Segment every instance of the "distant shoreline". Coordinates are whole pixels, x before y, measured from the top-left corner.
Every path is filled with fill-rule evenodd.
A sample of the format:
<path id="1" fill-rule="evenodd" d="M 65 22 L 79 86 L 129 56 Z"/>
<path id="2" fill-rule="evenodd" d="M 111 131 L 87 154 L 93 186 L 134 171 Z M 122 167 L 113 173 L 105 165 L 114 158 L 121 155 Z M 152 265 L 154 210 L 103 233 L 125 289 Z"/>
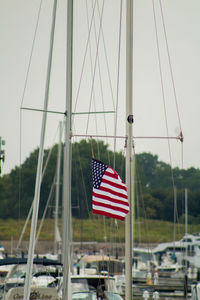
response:
<path id="1" fill-rule="evenodd" d="M 125 244 L 123 243 L 113 243 L 91 242 L 74 242 L 73 244 L 74 252 L 78 252 L 89 253 L 98 252 L 101 250 L 103 250 L 105 254 L 108 252 L 112 255 L 116 255 L 114 254 L 118 253 L 118 255 L 123 256 L 125 255 Z M 18 254 L 19 256 L 22 252 L 26 255 L 27 255 L 29 242 L 27 241 L 23 241 L 21 245 L 20 250 L 16 253 L 16 249 L 18 241 L 1 241 L 1 243 L 0 243 L 4 248 L 5 249 L 4 253 L 9 256 L 15 255 Z M 54 247 L 54 243 L 51 241 L 39 241 L 36 246 L 35 253 L 36 254 L 44 254 L 50 253 L 52 254 Z M 152 244 L 150 245 L 145 243 L 144 245 L 144 243 L 139 245 L 137 244 L 134 246 L 138 247 L 142 247 L 146 248 L 147 247 L 152 248 L 157 245 L 156 244 Z"/>

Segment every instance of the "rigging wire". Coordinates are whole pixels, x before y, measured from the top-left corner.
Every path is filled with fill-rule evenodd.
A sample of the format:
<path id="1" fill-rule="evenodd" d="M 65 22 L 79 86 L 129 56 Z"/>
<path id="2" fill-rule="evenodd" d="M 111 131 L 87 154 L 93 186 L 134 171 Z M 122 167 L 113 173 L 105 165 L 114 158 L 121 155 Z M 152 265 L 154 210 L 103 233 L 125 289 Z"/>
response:
<path id="1" fill-rule="evenodd" d="M 92 81 L 91 91 L 90 95 L 89 112 L 91 111 L 92 98 L 94 89 L 95 76 L 96 74 L 97 60 L 99 51 L 100 35 L 102 26 L 102 22 L 104 9 L 104 5 L 105 1 L 103 0 L 101 14 L 100 18 L 100 22 L 98 36 L 96 52 L 95 60 L 94 65 L 94 69 Z M 89 120 L 90 114 L 88 114 L 88 116 L 86 128 L 86 135 L 88 132 Z"/>
<path id="2" fill-rule="evenodd" d="M 87 195 L 86 185 L 85 183 L 83 171 L 81 159 L 80 149 L 80 145 L 77 145 L 78 159 L 77 165 L 78 163 L 79 165 L 79 170 L 81 171 L 77 172 L 76 173 L 77 169 L 76 167 L 75 170 L 76 176 L 78 172 L 79 174 L 79 179 L 80 179 L 80 175 L 81 177 L 81 181 L 83 186 L 83 189 L 84 197 L 81 197 L 81 200 L 84 201 L 85 205 L 89 218 L 90 218 L 90 213 L 88 203 L 89 203 Z M 94 218 L 92 214 L 92 221 L 93 223 L 93 218 Z M 80 180 L 77 180 L 76 181 L 76 182 L 80 182 Z M 74 131 L 75 129 L 75 123 L 74 125 Z M 80 200 L 79 202 L 79 208 L 80 206 Z M 82 236 L 82 231 L 80 233 Z M 92 147 L 91 144 L 90 147 Z M 91 151 L 93 151 L 92 149 Z"/>
<path id="3" fill-rule="evenodd" d="M 120 5 L 120 18 L 119 33 L 119 37 L 118 54 L 118 59 L 117 76 L 117 86 L 116 103 L 116 109 L 115 120 L 114 137 L 115 135 L 114 142 L 114 160 L 113 165 L 115 170 L 115 160 L 116 144 L 117 126 L 118 109 L 119 99 L 119 81 L 120 75 L 119 77 L 120 66 L 121 48 L 121 40 L 122 22 L 122 0 L 121 0 Z"/>
<path id="4" fill-rule="evenodd" d="M 104 35 L 103 28 L 101 30 L 102 41 L 103 43 L 105 56 L 107 68 L 109 81 L 111 93 L 112 99 L 114 104 L 114 98 L 112 88 L 110 75 L 108 62 L 107 53 L 105 45 Z M 101 73 L 101 69 L 100 65 L 99 56 L 98 57 L 98 67 L 100 83 L 100 88 L 102 104 L 103 111 L 105 112 L 104 98 L 103 87 Z M 106 118 L 106 114 L 105 113 L 103 114 L 104 120 L 104 124 L 106 137 L 106 141 L 108 144 L 108 140 L 107 135 L 108 137 L 107 125 Z M 97 6 L 99 18 L 100 20 L 100 10 L 99 3 L 97 3 Z M 96 26 L 94 21 L 95 34 L 96 42 L 97 45 L 97 39 Z M 109 151 L 107 151 L 108 159 L 110 165 L 110 158 Z M 113 107 L 114 109 L 114 105 L 113 103 Z"/>
<path id="5" fill-rule="evenodd" d="M 27 71 L 26 73 L 24 86 L 21 99 L 21 103 L 20 108 L 23 108 L 22 107 L 24 101 L 27 84 L 29 76 L 31 63 L 34 49 L 35 45 L 36 36 L 37 34 L 40 16 L 42 4 L 42 0 L 40 2 L 35 28 L 32 44 L 31 49 L 30 55 L 28 63 Z M 20 135 L 19 140 L 20 138 L 19 147 L 19 166 L 20 164 L 19 171 L 19 192 L 18 196 L 19 202 L 19 212 L 18 216 L 20 220 L 20 216 L 21 190 L 21 182 L 22 176 L 21 172 L 22 152 L 22 109 L 21 109 L 20 110 L 20 130 Z"/>
<path id="6" fill-rule="evenodd" d="M 181 143 L 181 148 L 183 147 L 183 138 L 181 121 L 179 109 L 177 95 L 175 84 L 171 59 L 168 40 L 167 36 L 167 32 L 166 28 L 164 15 L 163 11 L 162 4 L 161 0 L 159 0 L 161 15 L 162 24 L 163 28 L 164 36 L 166 47 L 168 61 L 170 73 L 172 83 L 173 91 L 175 102 L 176 110 L 179 124 L 180 132 L 179 138 L 182 144 Z M 183 167 L 183 152 L 181 149 L 181 161 L 182 169 Z M 154 21 L 155 19 L 155 15 L 154 0 L 153 1 L 154 17 Z M 161 64 L 161 60 L 159 58 L 159 64 Z M 156 23 L 155 26 L 157 26 Z M 158 41 L 157 44 L 158 46 Z M 166 106 L 165 109 L 166 111 Z"/>
<path id="7" fill-rule="evenodd" d="M 77 208 L 78 210 L 78 212 L 79 216 L 78 216 L 81 221 L 80 222 L 80 233 L 81 249 L 82 247 L 82 242 L 83 238 L 82 240 L 83 227 L 82 220 L 81 209 L 81 205 L 79 189 L 77 189 L 77 197 L 76 195 L 77 206 L 73 207 L 75 206 L 72 206 L 72 210 L 73 208 Z M 75 180 L 76 184 L 77 183 L 79 182 L 78 177 L 79 179 L 79 173 L 77 169 L 77 165 L 75 162 L 74 170 L 75 176 L 74 174 Z"/>
<path id="8" fill-rule="evenodd" d="M 46 204 L 43 214 L 39 228 L 37 233 L 36 238 L 35 244 L 37 244 L 37 243 L 39 239 L 40 234 L 43 226 L 45 217 L 47 212 L 47 210 L 49 206 L 50 200 L 52 200 L 52 196 L 55 189 L 56 177 L 56 173 L 55 176 L 54 176 L 50 191 L 47 202 L 46 203 Z"/>
<path id="9" fill-rule="evenodd" d="M 169 65 L 170 72 L 172 84 L 174 96 L 176 108 L 178 119 L 180 131 L 181 149 L 181 167 L 183 170 L 183 138 L 181 122 L 180 114 L 179 109 L 177 95 L 176 90 L 175 83 L 172 66 L 171 58 L 168 41 L 166 28 L 164 15 L 161 1 L 159 0 L 161 15 L 162 22 L 164 35 L 166 45 L 168 61 Z M 176 208 L 175 215 L 178 222 L 178 211 Z"/>
<path id="10" fill-rule="evenodd" d="M 140 179 L 136 178 L 140 176 L 137 176 L 135 179 L 135 200 L 136 198 L 135 204 L 135 208 L 134 206 L 133 210 L 135 213 L 135 221 L 137 218 L 138 222 L 138 233 L 139 237 L 138 238 L 140 244 L 141 242 L 141 231 L 140 216 L 139 198 L 139 180 Z"/>
<path id="11" fill-rule="evenodd" d="M 148 224 L 147 211 L 145 206 L 144 195 L 142 188 L 141 179 L 140 180 L 140 175 L 138 167 L 138 164 L 135 153 L 135 149 L 134 151 L 135 159 L 135 168 L 137 176 L 136 180 L 138 184 L 138 193 L 140 194 L 142 206 L 144 214 L 144 225 L 146 233 L 147 238 L 147 242 L 150 246 L 150 238 Z M 139 239 L 141 235 L 140 234 L 141 230 L 140 221 L 138 222 L 139 228 Z M 138 217 L 140 217 L 139 215 Z M 149 250 L 149 247 L 148 248 Z"/>
<path id="12" fill-rule="evenodd" d="M 169 136 L 169 132 L 167 115 L 166 106 L 166 102 L 165 95 L 163 77 L 163 72 L 162 68 L 160 50 L 158 36 L 157 24 L 156 17 L 155 9 L 154 0 L 152 0 L 153 12 L 155 29 L 156 39 L 157 51 L 158 57 L 159 69 L 161 85 L 162 97 L 164 109 L 165 123 L 166 128 L 167 136 Z M 168 139 L 167 141 L 168 145 L 169 157 L 170 163 L 171 177 L 172 181 L 173 191 L 175 191 L 175 182 L 173 170 L 172 165 L 172 156 L 170 140 Z M 174 209 L 176 210 L 175 215 L 178 215 L 176 204 L 175 206 L 176 199 L 174 199 Z M 175 193 L 174 194 L 175 196 Z"/>
<path id="13" fill-rule="evenodd" d="M 90 218 L 90 213 L 88 203 L 89 203 L 87 195 L 86 186 L 84 178 L 83 170 L 81 160 L 80 148 L 79 144 L 77 148 L 78 155 L 79 171 L 80 169 L 79 174 L 79 178 L 81 173 L 81 180 L 83 187 L 83 189 L 84 197 L 80 198 L 84 200 L 85 204 L 84 204 L 86 208 L 89 218 L 92 222 L 93 224 L 94 222 L 94 216 L 92 213 L 92 218 Z M 78 180 L 75 181 L 78 182 Z M 95 232 L 94 233 L 95 235 Z"/>
<path id="14" fill-rule="evenodd" d="M 26 74 L 24 87 L 22 95 L 21 104 L 20 108 L 22 108 L 23 103 L 24 99 L 27 86 L 28 79 L 29 75 L 30 69 L 33 53 L 34 50 L 36 37 L 39 23 L 40 16 L 42 3 L 42 0 L 40 2 L 40 3 L 38 11 L 37 19 L 35 28 L 33 40 L 31 48 L 31 51 L 29 59 L 28 66 Z"/>
<path id="15" fill-rule="evenodd" d="M 98 6 L 98 10 L 100 18 L 100 28 L 98 37 L 98 41 L 96 36 L 96 39 L 97 47 L 95 63 L 95 70 L 96 68 L 96 60 L 98 65 L 99 65 L 99 57 L 98 53 L 100 34 L 101 32 L 104 49 L 106 61 L 108 73 L 108 75 L 110 86 L 112 96 L 112 100 L 114 98 L 113 95 L 111 82 L 111 78 L 108 66 L 107 51 L 106 53 L 105 42 L 102 27 L 102 12 L 100 15 L 99 8 L 99 4 Z M 79 95 L 80 87 L 82 79 L 84 66 L 85 65 L 86 55 L 89 44 L 90 37 L 91 35 L 92 23 L 94 22 L 95 25 L 94 16 L 94 12 L 96 4 L 96 2 L 95 1 L 93 8 L 92 16 L 90 24 L 90 27 L 88 23 L 89 30 L 88 39 L 87 38 L 86 48 L 84 56 L 83 65 L 81 70 L 81 74 L 79 82 L 77 96 L 76 94 L 75 109 L 76 109 L 78 97 Z M 94 83 L 95 71 L 94 71 L 92 88 L 91 97 L 92 99 L 93 89 Z M 100 82 L 102 98 L 103 100 L 103 92 L 102 83 Z M 87 124 L 89 121 L 89 115 L 88 117 L 88 121 Z M 99 69 L 99 73 L 100 74 L 100 68 Z M 101 80 L 101 77 L 100 75 L 100 79 Z M 103 9 L 103 4 L 102 7 Z M 96 28 L 95 31 L 96 33 Z M 90 106 L 91 108 L 91 103 Z M 105 128 L 107 127 L 106 125 Z"/>
<path id="16" fill-rule="evenodd" d="M 17 245 L 16 250 L 18 250 L 21 245 L 21 243 L 23 239 L 24 234 L 28 225 L 29 220 L 31 216 L 33 207 L 33 201 L 29 210 L 28 217 L 27 215 L 26 221 L 23 228 Z M 48 155 L 46 161 L 45 160 L 43 171 L 42 170 L 41 183 L 42 183 L 45 173 L 47 167 L 50 159 L 53 148 L 54 142 L 55 144 L 55 139 L 59 129 L 59 125 L 58 125 L 56 133 L 53 140 L 52 146 L 49 152 L 48 151 Z"/>
<path id="17" fill-rule="evenodd" d="M 90 27 L 88 23 L 89 30 L 88 28 L 88 35 L 84 57 L 81 72 L 80 78 L 78 86 L 78 88 L 75 101 L 74 111 L 76 111 L 76 108 L 80 91 L 80 88 L 82 80 L 85 63 L 86 59 L 86 55 L 88 50 L 88 46 L 90 46 L 90 39 L 92 27 L 93 22 L 94 18 L 95 9 L 97 1 L 95 1 L 95 3 L 93 7 L 92 15 L 90 23 Z M 97 43 L 97 47 L 95 63 L 95 69 L 96 71 L 96 63 L 98 56 L 98 52 L 99 42 L 100 34 L 101 30 L 100 30 L 99 31 L 99 35 Z M 94 72 L 92 80 L 92 84 L 91 99 L 92 101 L 92 96 L 94 92 L 93 89 L 95 73 L 95 71 Z M 103 14 L 101 14 L 100 23 L 100 29 L 101 29 L 102 17 Z M 103 1 L 102 9 L 102 13 L 103 13 L 104 2 Z M 89 121 L 89 114 L 88 116 L 88 123 Z M 100 156 L 100 152 L 99 155 L 97 156 Z M 87 11 L 88 13 L 88 8 Z M 91 105 L 91 100 L 90 103 Z M 87 2 L 86 3 L 87 5 Z M 88 17 L 88 14 L 87 15 Z M 97 129 L 97 126 L 96 127 Z"/>
<path id="18" fill-rule="evenodd" d="M 173 89 L 174 96 L 176 108 L 179 123 L 180 133 L 181 138 L 182 136 L 181 143 L 181 167 L 183 170 L 183 139 L 181 121 L 179 109 L 177 95 L 176 90 L 175 83 L 174 79 L 172 66 L 170 53 L 168 41 L 166 27 L 165 22 L 162 5 L 161 0 L 159 0 L 161 15 L 165 40 L 167 52 L 169 66 L 171 78 Z M 178 222 L 178 212 L 176 208 L 175 214 L 175 218 Z"/>
<path id="19" fill-rule="evenodd" d="M 83 186 L 83 190 L 84 190 L 85 197 L 84 197 L 87 210 L 89 216 L 89 212 L 88 201 L 87 196 L 86 187 L 83 174 L 83 167 L 82 169 L 80 154 L 78 146 L 77 149 L 78 147 L 79 160 L 79 164 L 81 172 L 81 178 Z"/>
<path id="20" fill-rule="evenodd" d="M 169 132 L 167 115 L 166 108 L 166 102 L 165 95 L 163 78 L 163 74 L 161 60 L 159 43 L 158 36 L 157 24 L 156 17 L 155 9 L 154 0 L 152 0 L 153 11 L 155 30 L 156 39 L 157 51 L 158 57 L 159 69 L 161 84 L 162 97 L 164 109 L 165 123 L 166 128 L 167 136 L 169 136 Z M 172 179 L 173 189 L 175 188 L 174 176 L 172 168 L 172 162 L 171 147 L 169 139 L 166 141 L 168 142 L 169 156 L 171 168 L 171 175 Z"/>
<path id="21" fill-rule="evenodd" d="M 108 60 L 107 52 L 105 42 L 103 28 L 102 31 L 102 39 L 104 51 L 106 64 L 107 68 L 109 83 L 111 94 L 111 96 L 113 108 L 114 111 L 115 106 L 114 95 L 112 85 L 110 70 Z"/>
<path id="22" fill-rule="evenodd" d="M 95 33 L 97 48 L 96 56 L 95 61 L 95 66 L 93 78 L 92 87 L 91 98 L 90 98 L 92 101 L 92 96 L 93 92 L 94 82 L 96 67 L 96 60 L 99 68 L 99 73 L 100 75 L 100 70 L 99 59 L 98 52 L 99 46 L 100 34 L 102 30 L 102 19 L 103 5 L 102 7 L 102 11 L 100 17 L 100 28 L 98 36 L 98 40 L 97 38 L 96 31 L 96 26 L 95 29 Z M 120 44 L 121 38 L 121 29 L 122 11 L 122 2 L 121 0 L 120 18 L 120 23 L 119 40 L 119 45 L 118 62 L 118 66 L 117 83 L 117 100 L 118 102 L 118 98 L 119 80 L 119 74 L 120 58 L 120 54 L 121 42 Z M 116 136 L 117 121 L 117 117 L 115 120 L 115 134 Z M 101 90 L 102 92 L 102 86 L 101 75 L 100 77 L 100 82 Z M 88 129 L 89 117 L 88 115 L 88 117 L 87 128 L 86 133 Z M 115 167 L 115 153 L 114 155 L 114 169 Z M 115 139 L 115 151 L 116 149 L 116 137 Z M 90 102 L 90 109 L 91 107 L 91 100 Z M 95 23 L 94 21 L 94 25 L 95 27 Z M 112 225 L 112 222 L 111 223 Z"/>
<path id="23" fill-rule="evenodd" d="M 89 40 L 89 47 L 90 59 L 91 75 L 92 73 L 93 67 L 92 58 L 92 54 L 91 43 Z M 87 1 L 85 2 L 86 4 L 87 20 L 88 30 L 89 32 L 89 21 L 88 8 Z M 97 37 L 96 30 L 95 17 L 94 20 L 94 29 L 96 42 L 97 44 Z M 95 91 L 93 92 L 94 104 L 94 108 L 95 112 L 96 112 L 95 95 Z M 97 122 L 96 113 L 95 114 L 95 119 L 96 131 L 98 134 Z M 100 157 L 99 146 L 99 145 L 97 142 L 98 157 Z M 94 158 L 94 156 L 93 149 L 92 150 L 92 154 Z M 99 55 L 98 57 L 98 63 L 99 61 Z M 101 76 L 100 78 L 100 84 L 101 82 Z M 91 149 L 92 147 L 92 141 L 91 143 Z M 97 139 L 98 141 L 98 138 Z M 91 139 L 90 140 L 91 142 Z"/>
<path id="24" fill-rule="evenodd" d="M 178 104 L 176 89 L 175 84 L 173 73 L 171 59 L 169 48 L 169 46 L 167 36 L 166 27 L 164 17 L 162 6 L 161 0 L 159 0 L 161 13 L 163 28 L 164 34 L 166 45 L 168 59 L 170 71 L 172 81 L 173 89 L 175 100 L 176 107 L 179 124 L 180 130 L 182 132 L 181 120 L 180 115 Z"/>
<path id="25" fill-rule="evenodd" d="M 97 0 L 95 2 L 95 4 L 93 10 L 91 19 L 90 24 L 89 31 L 87 39 L 86 46 L 84 54 L 83 63 L 82 65 L 80 77 L 78 85 L 77 93 L 75 99 L 74 112 L 76 112 L 76 109 L 79 96 L 80 90 L 83 74 L 85 64 L 86 60 L 86 57 L 88 49 L 89 43 L 91 32 L 94 16 L 95 8 L 97 1 Z"/>

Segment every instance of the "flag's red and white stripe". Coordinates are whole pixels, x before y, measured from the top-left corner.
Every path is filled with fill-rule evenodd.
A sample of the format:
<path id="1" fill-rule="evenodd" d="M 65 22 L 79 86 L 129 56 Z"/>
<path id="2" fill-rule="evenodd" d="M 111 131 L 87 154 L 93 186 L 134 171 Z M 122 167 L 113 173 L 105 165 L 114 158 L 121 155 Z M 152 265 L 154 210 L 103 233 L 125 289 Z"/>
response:
<path id="1" fill-rule="evenodd" d="M 127 195 L 127 191 L 125 183 L 121 180 L 120 176 L 112 168 L 108 167 L 105 172 L 102 178 L 99 190 L 93 187 L 93 194 L 92 203 L 93 213 L 100 214 L 106 216 L 123 220 L 129 211 L 129 204 Z"/>

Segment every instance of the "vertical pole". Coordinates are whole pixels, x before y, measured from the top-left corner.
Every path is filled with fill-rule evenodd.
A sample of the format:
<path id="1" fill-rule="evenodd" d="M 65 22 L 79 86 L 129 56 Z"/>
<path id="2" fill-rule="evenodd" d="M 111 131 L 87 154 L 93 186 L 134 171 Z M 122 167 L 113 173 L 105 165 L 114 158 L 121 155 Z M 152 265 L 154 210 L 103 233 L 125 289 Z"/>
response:
<path id="1" fill-rule="evenodd" d="M 177 196 L 176 187 L 174 187 L 174 235 L 173 239 L 174 243 L 174 247 L 175 247 L 176 235 L 176 219 L 177 205 Z M 175 249 L 174 250 L 175 252 Z"/>
<path id="2" fill-rule="evenodd" d="M 188 289 L 188 262 L 187 264 L 188 249 L 186 245 L 186 253 L 185 253 L 186 255 L 185 268 L 184 285 L 184 299 L 187 299 Z M 187 225 L 188 223 L 188 209 L 187 204 L 188 206 L 187 201 L 188 200 L 187 193 L 187 189 L 185 189 L 185 235 L 189 234 L 188 233 Z"/>
<path id="3" fill-rule="evenodd" d="M 185 232 L 186 236 L 188 233 L 188 226 L 187 228 L 188 224 L 188 202 L 187 204 L 188 200 L 188 192 L 186 187 L 185 192 Z"/>
<path id="4" fill-rule="evenodd" d="M 63 260 L 63 264 L 64 268 L 63 273 L 63 291 L 62 298 L 63 300 L 70 299 L 69 296 L 70 288 L 69 290 L 70 276 L 70 254 L 71 224 L 71 118 L 72 86 L 72 45 L 73 37 L 72 39 L 73 27 L 73 0 L 67 0 L 67 34 L 66 57 L 66 113 L 67 111 L 65 126 L 65 140 L 64 163 L 64 172 L 63 206 Z"/>
<path id="5" fill-rule="evenodd" d="M 60 186 L 60 171 L 61 155 L 61 151 L 62 133 L 62 122 L 60 122 L 59 125 L 59 138 L 58 151 L 57 166 L 57 170 L 56 187 L 56 195 L 55 212 L 55 218 L 54 235 L 54 254 L 57 254 L 58 252 L 57 233 L 58 235 L 58 210 L 59 204 Z"/>
<path id="6" fill-rule="evenodd" d="M 130 208 L 130 213 L 126 216 L 125 225 L 125 254 L 126 286 L 126 290 L 125 299 L 128 300 L 132 299 L 132 212 L 133 180 L 132 167 L 133 157 L 132 153 L 133 149 L 132 138 L 132 125 L 133 121 L 132 110 L 132 84 L 133 52 L 133 0 L 127 0 L 126 3 L 126 64 L 126 119 L 127 117 L 126 126 L 127 145 L 126 156 L 126 178 L 127 190 Z"/>
<path id="7" fill-rule="evenodd" d="M 49 91 L 50 77 L 52 60 L 53 48 L 54 35 L 55 27 L 56 14 L 57 0 L 54 0 L 52 23 L 50 42 L 50 46 L 47 71 L 47 76 L 45 92 L 44 109 L 42 122 L 42 126 L 40 140 L 40 145 L 38 161 L 35 188 L 35 193 L 33 203 L 33 212 L 31 226 L 30 238 L 29 243 L 28 258 L 26 271 L 26 275 L 24 291 L 24 300 L 29 299 L 30 295 L 30 289 L 32 276 L 33 262 L 35 246 L 35 242 L 37 222 L 38 217 L 39 203 L 40 196 L 41 178 L 43 161 L 44 145 L 45 134 L 47 114 L 46 112 L 48 107 Z"/>
<path id="8" fill-rule="evenodd" d="M 135 156 L 133 152 L 132 172 L 132 193 L 131 191 L 132 197 L 132 203 L 131 210 L 132 216 L 131 214 L 132 220 L 131 224 L 132 228 L 132 240 L 131 238 L 132 246 L 132 256 L 134 256 L 134 252 L 133 248 L 134 242 L 134 236 L 135 230 L 134 232 L 135 227 L 134 229 L 135 215 L 135 194 L 134 196 L 135 192 Z M 134 150 L 134 146 L 133 144 L 133 148 Z"/>

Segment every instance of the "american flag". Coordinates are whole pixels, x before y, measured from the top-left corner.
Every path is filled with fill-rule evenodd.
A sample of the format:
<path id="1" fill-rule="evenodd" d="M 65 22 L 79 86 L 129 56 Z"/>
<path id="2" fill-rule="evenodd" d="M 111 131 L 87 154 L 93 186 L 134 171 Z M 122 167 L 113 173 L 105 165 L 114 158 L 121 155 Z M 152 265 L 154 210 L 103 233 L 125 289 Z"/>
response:
<path id="1" fill-rule="evenodd" d="M 93 186 L 93 190 L 92 203 L 93 213 L 102 215 L 117 219 L 124 220 L 125 216 L 129 211 L 129 205 L 126 186 L 124 182 L 121 179 L 117 172 L 102 162 L 92 158 L 92 168 Z"/>

